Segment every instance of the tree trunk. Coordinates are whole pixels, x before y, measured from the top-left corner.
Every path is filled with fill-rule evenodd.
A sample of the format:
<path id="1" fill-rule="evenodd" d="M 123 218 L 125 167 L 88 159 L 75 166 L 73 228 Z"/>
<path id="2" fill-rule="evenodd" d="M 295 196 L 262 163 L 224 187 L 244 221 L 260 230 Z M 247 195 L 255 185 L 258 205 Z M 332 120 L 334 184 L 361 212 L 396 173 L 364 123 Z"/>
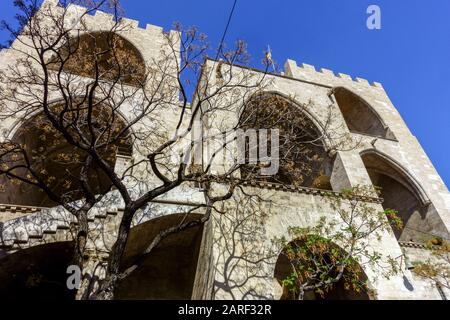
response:
<path id="1" fill-rule="evenodd" d="M 88 226 L 87 211 L 81 210 L 77 216 L 78 226 L 77 234 L 75 244 L 73 261 L 72 262 L 73 264 L 83 268 L 85 252 L 86 248 L 88 231 Z"/>
<path id="2" fill-rule="evenodd" d="M 120 265 L 125 249 L 129 234 L 132 218 L 134 215 L 135 211 L 133 211 L 128 208 L 126 208 L 124 212 L 121 224 L 119 228 L 118 235 L 117 239 L 111 251 L 108 262 L 108 266 L 106 271 L 106 275 L 105 279 L 101 283 L 100 287 L 94 299 L 103 300 L 114 300 L 114 292 L 119 280 L 120 270 Z"/>

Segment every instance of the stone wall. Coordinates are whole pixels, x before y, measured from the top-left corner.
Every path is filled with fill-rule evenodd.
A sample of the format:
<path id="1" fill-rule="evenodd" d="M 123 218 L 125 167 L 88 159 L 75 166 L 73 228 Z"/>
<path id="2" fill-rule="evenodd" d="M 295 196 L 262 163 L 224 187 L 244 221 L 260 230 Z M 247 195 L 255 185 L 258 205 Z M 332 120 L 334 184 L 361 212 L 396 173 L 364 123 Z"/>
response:
<path id="1" fill-rule="evenodd" d="M 423 206 L 429 234 L 449 239 L 450 221 L 450 193 L 417 140 L 410 131 L 380 83 L 371 84 L 366 80 L 332 72 L 324 69 L 317 71 L 310 65 L 297 66 L 296 62 L 287 60 L 284 75 L 268 74 L 265 91 L 280 94 L 299 106 L 309 105 L 305 110 L 320 128 L 332 111 L 333 125 L 337 135 L 346 135 L 359 142 L 358 146 L 349 150 L 340 150 L 336 153 L 331 178 L 331 184 L 334 192 L 360 185 L 370 185 L 372 182 L 361 156 L 368 152 L 376 154 L 391 163 L 401 171 L 401 175 Z M 248 190 L 270 201 L 258 203 L 248 202 L 245 197 L 236 196 L 223 205 L 224 215 L 217 214 L 204 226 L 192 297 L 198 299 L 279 299 L 281 289 L 274 279 L 275 264 L 280 251 L 273 243 L 274 239 L 288 236 L 287 229 L 293 226 L 305 227 L 315 225 L 323 215 L 329 219 L 336 215 L 325 200 L 323 192 L 309 189 L 281 187 L 274 185 L 247 186 Z M 28 208 L 29 207 L 0 206 L 0 219 L 2 235 L 8 237 L 0 249 L 0 256 L 7 255 L 39 244 L 71 240 L 70 219 L 57 220 L 62 216 L 53 214 L 56 209 Z M 378 299 L 442 299 L 441 295 L 433 285 L 416 277 L 406 270 L 400 275 L 387 279 L 383 278 L 375 267 L 363 267 Z M 335 88 L 344 88 L 358 96 L 378 115 L 383 125 L 390 133 L 385 137 L 376 137 L 350 131 L 333 94 Z M 202 194 L 194 185 L 186 184 L 163 197 L 153 208 L 149 217 L 145 210 L 136 217 L 135 226 L 161 217 L 186 211 L 193 205 L 203 202 Z M 137 47 L 148 65 L 159 59 L 162 51 L 167 47 L 167 36 L 161 28 L 151 25 L 142 30 L 134 20 L 124 20 L 127 26 L 120 34 Z M 106 252 L 113 241 L 121 206 L 120 202 L 103 206 L 92 213 L 90 223 L 97 226 L 108 234 L 107 244 L 101 244 Z M 230 97 L 233 107 L 211 118 L 207 124 L 211 129 L 222 130 L 232 127 L 238 119 L 242 100 Z M 403 256 L 401 248 L 393 232 L 385 232 L 381 240 L 371 239 L 372 248 L 394 258 Z M 85 22 L 92 31 L 108 30 L 113 22 L 111 16 L 99 11 L 94 15 L 88 15 Z M 180 112 L 175 99 L 172 105 L 160 111 L 159 121 L 164 121 L 164 130 L 171 131 Z M 3 139 L 11 137 L 20 123 L 19 119 L 13 118 L 0 122 L 0 128 Z M 4 70 L 18 58 L 12 49 L 5 49 L 0 52 L 0 69 Z M 158 181 L 143 168 L 138 168 L 132 173 L 145 183 L 147 188 L 154 187 Z M 121 159 L 115 168 L 119 172 L 123 171 L 126 165 L 142 158 L 140 151 L 146 145 L 136 145 L 131 159 Z M 260 71 L 246 68 L 234 67 L 237 78 L 247 75 L 260 76 Z M 85 9 L 71 5 L 69 18 L 78 24 L 77 17 Z M 124 118 L 131 118 L 134 106 L 131 102 L 123 107 Z M 211 168 L 214 173 L 222 172 L 230 163 L 218 162 Z M 408 254 L 420 260 L 424 252 L 408 248 Z M 44 5 L 59 11 L 56 0 L 46 0 Z M 204 67 L 207 72 L 218 65 L 209 59 Z M 7 232 L 8 228 L 14 228 L 14 224 L 20 225 L 19 232 Z M 36 233 L 32 233 L 26 223 L 34 224 Z M 216 77 L 217 72 L 212 72 L 211 81 L 219 81 Z M 372 203 L 379 210 L 383 210 L 381 203 Z M 177 37 L 177 32 L 170 31 L 169 36 Z M 93 248 L 99 245 L 92 238 Z M 17 40 L 12 46 L 21 46 Z M 332 149 L 332 142 L 326 146 Z M 47 215 L 40 214 L 43 209 Z M 419 218 L 415 223 L 422 223 Z"/>
<path id="2" fill-rule="evenodd" d="M 353 139 L 360 142 L 357 148 L 347 151 L 339 151 L 336 158 L 331 179 L 333 190 L 337 191 L 359 185 L 372 185 L 371 179 L 361 157 L 366 152 L 372 152 L 392 161 L 392 166 L 398 168 L 407 179 L 426 209 L 425 218 L 414 223 L 433 225 L 429 235 L 449 239 L 449 192 L 416 139 L 411 133 L 398 112 L 392 104 L 380 83 L 371 85 L 365 80 L 357 78 L 355 82 L 350 76 L 340 74 L 336 77 L 333 72 L 325 70 L 318 72 L 312 66 L 304 65 L 298 68 L 295 62 L 287 61 L 285 75 L 268 75 L 269 82 L 264 91 L 278 93 L 290 98 L 294 104 L 305 105 L 312 101 L 307 111 L 319 122 L 325 120 L 330 108 L 334 108 L 337 115 L 334 120 L 337 128 L 344 128 Z M 318 221 L 321 216 L 333 216 L 319 196 L 282 192 L 276 192 L 265 196 L 279 205 L 262 209 L 258 213 L 269 215 L 261 221 L 247 222 L 252 226 L 242 226 L 235 220 L 221 216 L 214 220 L 216 243 L 214 247 L 214 255 L 216 260 L 215 283 L 215 299 L 276 299 L 277 286 L 274 282 L 273 276 L 275 260 L 253 258 L 259 262 L 255 265 L 249 267 L 247 258 L 241 256 L 257 247 L 269 255 L 271 239 L 287 235 L 286 231 L 289 226 L 297 226 L 304 227 Z M 346 128 L 345 121 L 333 96 L 333 88 L 343 87 L 361 97 L 377 114 L 390 134 L 385 138 L 351 132 Z M 380 277 L 378 271 L 369 269 L 365 270 L 379 299 L 441 299 L 441 295 L 432 284 L 424 282 L 405 270 L 402 275 L 386 279 Z M 402 257 L 402 252 L 394 234 L 386 234 L 380 243 L 373 241 L 373 248 L 393 257 Z M 219 116 L 221 126 L 225 123 L 232 125 L 237 121 L 239 106 Z M 238 237 L 241 229 L 253 229 L 255 233 L 251 240 Z M 235 71 L 237 76 L 259 71 L 250 69 Z M 227 168 L 218 163 L 215 169 L 222 173 Z M 211 60 L 206 63 L 211 69 L 215 65 Z M 230 243 L 236 244 L 236 248 L 229 248 Z M 214 128 L 214 119 L 209 125 Z M 240 239 L 233 239 L 234 234 Z M 248 251 L 245 246 L 252 248 Z"/>

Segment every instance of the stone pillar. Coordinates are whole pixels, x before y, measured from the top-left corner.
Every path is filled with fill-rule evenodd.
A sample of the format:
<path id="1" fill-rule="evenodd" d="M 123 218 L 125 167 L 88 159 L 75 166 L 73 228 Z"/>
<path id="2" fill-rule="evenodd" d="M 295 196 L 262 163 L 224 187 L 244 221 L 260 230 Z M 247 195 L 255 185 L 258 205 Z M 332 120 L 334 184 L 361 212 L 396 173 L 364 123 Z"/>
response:
<path id="1" fill-rule="evenodd" d="M 372 184 L 371 180 L 369 176 L 362 160 L 360 156 L 357 152 L 351 151 L 345 152 L 338 152 L 334 163 L 333 170 L 331 178 L 331 184 L 334 191 L 339 192 L 345 189 L 349 189 L 356 186 L 360 185 L 364 186 Z"/>
<path id="2" fill-rule="evenodd" d="M 214 283 L 214 273 L 215 269 L 213 257 L 213 244 L 214 240 L 212 226 L 213 228 L 213 222 L 211 218 L 209 221 L 205 223 L 203 230 L 202 240 L 198 259 L 196 273 L 194 282 L 193 291 L 191 299 L 194 300 L 209 300 L 213 299 Z"/>

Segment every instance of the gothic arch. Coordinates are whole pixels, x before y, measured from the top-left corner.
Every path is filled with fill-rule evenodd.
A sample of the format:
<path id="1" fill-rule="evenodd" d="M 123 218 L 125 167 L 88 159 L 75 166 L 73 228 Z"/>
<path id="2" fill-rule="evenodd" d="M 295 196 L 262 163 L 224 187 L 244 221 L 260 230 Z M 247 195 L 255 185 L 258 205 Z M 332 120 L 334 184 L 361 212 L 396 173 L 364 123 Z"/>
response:
<path id="1" fill-rule="evenodd" d="M 17 132 L 21 127 L 25 125 L 35 117 L 39 115 L 42 111 L 37 108 L 33 108 L 33 112 L 28 113 L 23 116 L 15 121 L 13 123 L 11 127 L 7 129 L 6 138 L 9 139 L 13 139 Z M 114 111 L 119 119 L 118 121 L 122 122 L 127 125 L 129 122 L 127 118 L 123 112 L 119 110 Z M 60 99 L 49 100 L 51 101 L 48 104 L 51 108 L 59 105 L 64 102 Z M 133 136 L 134 132 L 132 125 L 128 129 Z M 82 97 L 76 97 L 72 99 L 75 101 L 78 99 L 82 99 Z"/>
<path id="2" fill-rule="evenodd" d="M 94 32 L 84 33 L 67 41 L 59 50 L 58 55 L 54 55 L 49 61 L 49 69 L 59 70 L 63 63 L 63 70 L 69 73 L 91 78 L 95 78 L 95 61 L 98 62 L 100 78 L 105 80 L 121 82 L 130 85 L 139 86 L 144 83 L 146 75 L 145 61 L 141 53 L 131 42 L 121 35 L 110 31 L 96 31 Z"/>
<path id="3" fill-rule="evenodd" d="M 337 87 L 332 90 L 337 103 L 341 111 L 345 121 L 350 131 L 357 133 L 384 138 L 395 139 L 395 137 L 384 122 L 383 120 L 370 104 L 358 95 L 346 88 L 342 87 Z"/>
<path id="4" fill-rule="evenodd" d="M 323 295 L 318 294 L 314 292 L 305 292 L 304 300 L 371 300 L 375 299 L 374 294 L 371 290 L 370 284 L 367 276 L 360 264 L 354 260 L 352 268 L 357 269 L 358 275 L 354 280 L 359 279 L 361 287 L 366 289 L 359 291 L 350 288 L 346 288 L 346 282 L 344 279 L 349 273 L 345 271 L 344 277 L 339 281 L 330 289 L 325 291 Z M 294 271 L 290 261 L 285 253 L 287 247 L 279 252 L 274 271 L 274 283 L 279 289 L 276 298 L 283 300 L 297 300 L 289 290 L 289 289 L 283 286 L 283 281 L 289 277 Z M 345 252 L 341 247 L 334 243 L 329 244 L 343 253 Z M 305 241 L 306 240 L 294 239 L 289 244 L 289 246 L 297 242 Z"/>
<path id="5" fill-rule="evenodd" d="M 239 112 L 240 115 L 245 111 L 246 107 L 251 104 L 253 99 L 260 97 L 273 96 L 284 100 L 299 110 L 300 113 L 305 116 L 308 121 L 312 124 L 317 133 L 317 135 L 321 135 L 322 137 L 321 143 L 323 143 L 323 147 L 328 151 L 330 150 L 330 143 L 329 143 L 326 131 L 320 120 L 309 110 L 303 107 L 302 104 L 292 97 L 288 95 L 278 91 L 259 91 L 254 93 L 248 98 L 244 101 L 243 107 Z"/>
<path id="6" fill-rule="evenodd" d="M 203 232 L 203 225 L 198 225 L 169 236 L 160 243 L 135 271 L 119 284 L 116 289 L 115 296 L 116 300 L 143 299 L 159 300 L 164 299 L 179 299 L 190 300 L 194 289 L 194 284 Z M 0 257 L 0 299 L 10 299 L 15 300 L 23 298 L 32 299 L 74 299 L 76 292 L 67 290 L 66 285 L 67 275 L 66 271 L 72 260 L 74 252 L 74 241 L 57 241 L 32 246 Z M 179 213 L 158 217 L 133 227 L 130 232 L 121 264 L 121 271 L 131 266 L 152 241 L 158 233 L 171 227 L 179 225 L 181 221 L 187 222 L 200 219 L 203 215 Z"/>
<path id="7" fill-rule="evenodd" d="M 392 209 L 396 210 L 404 225 L 401 230 L 393 230 L 397 238 L 401 241 L 412 241 L 423 242 L 426 235 L 432 231 L 431 225 L 428 222 L 429 217 L 428 213 L 431 202 L 418 181 L 396 161 L 387 155 L 376 150 L 366 150 L 361 153 L 362 159 L 373 185 L 380 188 L 381 196 L 384 201 L 382 206 L 386 209 Z"/>
<path id="8" fill-rule="evenodd" d="M 194 289 L 194 283 L 203 231 L 203 224 L 169 236 L 161 242 L 135 271 L 118 285 L 115 294 L 115 299 L 122 300 L 136 299 L 143 300 L 179 299 L 190 300 Z M 122 270 L 130 267 L 151 242 L 158 233 L 171 227 L 179 225 L 181 221 L 191 221 L 201 219 L 201 214 L 189 214 L 186 219 L 183 213 L 159 217 L 138 225 L 131 229 L 121 264 Z"/>
<path id="9" fill-rule="evenodd" d="M 75 291 L 68 290 L 66 285 L 67 275 L 67 268 L 71 263 L 73 256 L 73 242 L 57 242 L 55 243 L 45 244 L 18 251 L 1 258 L 0 263 L 0 299 L 3 301 L 33 300 L 38 301 L 75 300 Z"/>
<path id="10" fill-rule="evenodd" d="M 81 198 L 79 178 L 78 172 L 81 168 L 81 160 L 86 156 L 84 152 L 69 144 L 53 126 L 42 112 L 37 112 L 30 115 L 26 119 L 16 123 L 10 133 L 10 140 L 14 143 L 23 145 L 28 158 L 33 157 L 37 160 L 32 161 L 34 170 L 40 174 L 46 179 L 53 179 L 46 184 L 58 195 L 66 194 L 74 201 Z M 49 199 L 47 195 L 37 187 L 25 183 L 21 183 L 2 176 L 0 181 L 4 186 L 5 192 L 0 194 L 0 203 L 36 207 L 51 207 L 56 204 Z M 111 144 L 105 149 L 100 151 L 106 161 L 113 167 L 119 154 L 131 157 L 132 151 L 131 129 L 119 141 Z M 90 182 L 94 192 L 100 194 L 110 191 L 111 184 L 101 169 L 94 165 L 89 172 Z M 106 124 L 109 118 L 107 113 L 99 103 L 94 111 L 95 119 Z M 127 123 L 119 113 L 112 124 L 108 124 L 112 130 L 126 127 Z M 21 177 L 27 174 L 25 169 L 18 169 L 13 172 Z M 51 104 L 51 108 L 57 108 L 61 105 L 57 102 Z M 11 166 L 20 163 L 11 158 Z"/>
<path id="11" fill-rule="evenodd" d="M 389 175 L 393 178 L 402 177 L 400 182 L 412 191 L 418 198 L 424 207 L 430 203 L 430 200 L 420 183 L 397 161 L 388 155 L 378 150 L 374 149 L 370 149 L 362 152 L 360 154 L 363 159 L 369 157 L 369 156 L 376 157 L 381 161 L 385 163 L 393 169 L 393 171 L 387 172 L 384 173 Z M 378 171 L 379 169 L 374 168 Z"/>
<path id="12" fill-rule="evenodd" d="M 242 129 L 280 129 L 280 169 L 277 175 L 269 178 L 270 182 L 279 182 L 287 184 L 331 190 L 329 179 L 331 175 L 332 162 L 328 153 L 329 149 L 326 133 L 318 120 L 305 108 L 291 98 L 278 92 L 270 91 L 254 93 L 245 103 L 240 111 L 238 126 Z M 255 173 L 255 166 L 244 166 L 240 173 L 247 175 Z"/>

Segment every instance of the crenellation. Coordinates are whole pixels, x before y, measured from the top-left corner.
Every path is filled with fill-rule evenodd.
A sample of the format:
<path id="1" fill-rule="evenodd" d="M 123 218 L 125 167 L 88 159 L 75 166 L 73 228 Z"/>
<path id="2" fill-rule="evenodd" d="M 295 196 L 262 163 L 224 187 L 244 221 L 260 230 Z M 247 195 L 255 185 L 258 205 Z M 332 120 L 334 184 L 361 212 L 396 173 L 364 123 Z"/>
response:
<path id="1" fill-rule="evenodd" d="M 312 65 L 303 63 L 301 68 L 305 70 L 305 71 L 312 72 L 317 72 L 314 66 Z"/>
<path id="2" fill-rule="evenodd" d="M 374 82 L 373 81 L 372 86 L 377 87 L 383 89 L 384 89 L 382 84 L 378 82 Z"/>
<path id="3" fill-rule="evenodd" d="M 2 59 L 7 53 L 8 49 L 7 48 L 3 48 L 1 49 L 0 50 L 0 59 Z"/>
<path id="4" fill-rule="evenodd" d="M 324 76 L 333 77 L 335 76 L 334 72 L 331 70 L 325 68 L 321 68 L 320 71 Z"/>
<path id="5" fill-rule="evenodd" d="M 349 81 L 353 81 L 353 79 L 350 75 L 342 73 L 338 73 L 338 77 L 344 80 Z"/>
<path id="6" fill-rule="evenodd" d="M 85 16 L 85 18 L 94 23 L 105 27 L 108 26 L 112 26 L 114 22 L 114 17 L 113 15 L 100 10 L 96 10 Z M 131 29 L 142 30 L 149 30 L 156 33 L 161 33 L 165 30 L 161 27 L 147 23 L 145 28 L 139 27 L 140 22 L 137 20 L 124 17 L 120 19 L 120 22 L 125 24 L 125 26 Z M 67 7 L 67 12 L 72 15 L 80 17 L 87 12 L 87 8 L 79 5 L 73 4 L 69 4 Z M 60 7 L 59 0 L 45 0 L 45 4 L 49 6 L 55 7 L 56 6 Z M 170 32 L 175 32 L 177 31 L 170 30 Z"/>
<path id="7" fill-rule="evenodd" d="M 58 6 L 60 5 L 59 0 L 44 0 L 42 4 L 42 8 L 49 7 L 53 7 Z"/>
<path id="8" fill-rule="evenodd" d="M 120 22 L 124 24 L 124 26 L 133 29 L 138 29 L 139 27 L 139 21 L 137 20 L 126 18 L 122 18 Z"/>
<path id="9" fill-rule="evenodd" d="M 162 29 L 164 28 L 155 25 L 149 24 L 146 25 L 146 30 L 157 33 L 161 33 L 162 34 L 164 30 Z"/>
<path id="10" fill-rule="evenodd" d="M 350 75 L 342 73 L 336 73 L 332 70 L 324 68 L 321 68 L 318 72 L 314 66 L 309 64 L 303 63 L 300 67 L 295 60 L 288 59 L 285 64 L 285 75 L 294 78 L 309 81 L 315 81 L 325 85 L 334 86 L 341 81 L 357 84 L 360 86 L 369 87 L 377 87 L 383 89 L 382 85 L 375 81 L 372 85 L 368 80 L 357 76 L 354 80 Z"/>
<path id="11" fill-rule="evenodd" d="M 363 78 L 357 77 L 356 80 L 357 82 L 362 83 L 360 84 L 370 85 L 368 80 L 367 80 Z"/>
<path id="12" fill-rule="evenodd" d="M 86 14 L 88 8 L 74 4 L 69 4 L 66 10 L 68 14 L 74 15 L 78 17 L 80 17 L 85 14 Z"/>
<path id="13" fill-rule="evenodd" d="M 162 34 L 164 31 L 162 27 L 150 24 L 146 24 L 145 28 L 139 27 L 140 23 L 138 20 L 127 18 L 121 18 L 119 23 L 121 27 L 125 29 L 122 31 L 129 31 L 133 30 L 140 31 L 149 31 L 156 35 Z M 85 15 L 84 18 L 89 24 L 98 25 L 109 28 L 114 26 L 114 16 L 108 13 L 98 10 L 92 15 Z M 70 13 L 79 17 L 86 13 L 87 9 L 83 7 L 75 5 L 70 5 L 67 10 Z M 170 30 L 171 34 L 173 32 L 178 33 L 177 31 Z"/>
<path id="14" fill-rule="evenodd" d="M 110 24 L 114 22 L 114 18 L 113 15 L 109 14 L 99 10 L 98 9 L 93 17 L 93 19 L 94 21 L 99 24 L 106 24 L 106 25 Z"/>
<path id="15" fill-rule="evenodd" d="M 169 34 L 170 39 L 181 39 L 181 35 L 182 36 L 180 31 L 175 30 L 171 30 L 170 29 Z"/>

